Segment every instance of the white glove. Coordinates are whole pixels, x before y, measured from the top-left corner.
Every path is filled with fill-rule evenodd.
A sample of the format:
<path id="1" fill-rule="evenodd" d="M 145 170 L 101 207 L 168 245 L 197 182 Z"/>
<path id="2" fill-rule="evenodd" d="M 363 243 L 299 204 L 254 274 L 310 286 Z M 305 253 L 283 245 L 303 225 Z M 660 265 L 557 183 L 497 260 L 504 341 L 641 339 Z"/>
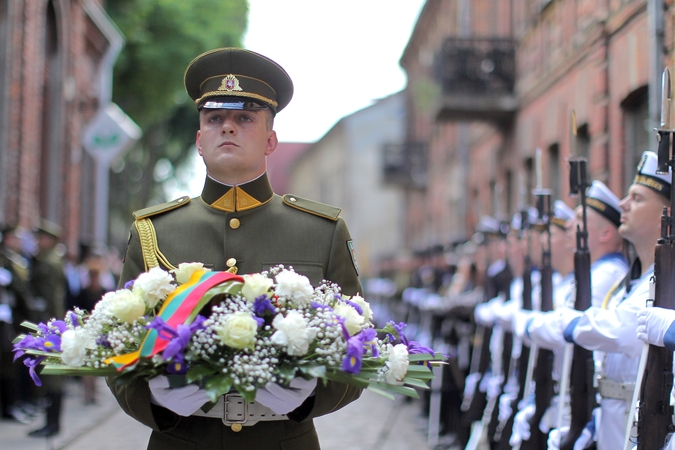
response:
<path id="1" fill-rule="evenodd" d="M 675 320 L 675 310 L 666 309 L 658 307 L 653 307 L 640 310 L 637 314 L 637 326 L 636 333 L 638 338 L 647 343 L 658 346 L 664 347 L 664 337 L 666 332 Z"/>
<path id="2" fill-rule="evenodd" d="M 528 441 L 531 435 L 529 421 L 534 414 L 536 409 L 535 403 L 528 403 L 515 415 L 512 433 L 509 443 L 512 446 L 518 446 L 524 441 Z"/>
<path id="3" fill-rule="evenodd" d="M 177 388 L 169 388 L 169 379 L 165 376 L 159 376 L 149 380 L 149 385 L 151 393 L 151 401 L 156 404 L 168 409 L 181 416 L 189 416 L 199 409 L 210 400 L 205 390 L 194 384 L 189 384 L 183 387 Z"/>
<path id="4" fill-rule="evenodd" d="M 561 442 L 564 440 L 569 430 L 569 427 L 562 427 L 560 428 L 556 428 L 552 430 L 549 434 L 547 442 L 548 450 L 559 450 Z"/>
<path id="5" fill-rule="evenodd" d="M 517 397 L 517 393 L 505 392 L 500 396 L 499 401 L 498 419 L 500 422 L 504 422 L 509 419 L 513 412 L 511 406 L 513 402 Z"/>
<path id="6" fill-rule="evenodd" d="M 278 414 L 286 414 L 298 408 L 309 396 L 313 394 L 318 380 L 314 378 L 307 380 L 301 377 L 296 377 L 290 382 L 288 390 L 275 383 L 269 383 L 263 388 L 258 389 L 256 393 L 255 401 L 267 407 Z"/>
<path id="7" fill-rule="evenodd" d="M 501 394 L 501 390 L 503 381 L 503 376 L 499 375 L 493 375 L 488 379 L 486 394 L 487 392 L 487 397 L 491 399 L 496 398 Z"/>
<path id="8" fill-rule="evenodd" d="M 11 283 L 13 278 L 11 272 L 8 270 L 2 267 L 0 267 L 0 286 L 7 286 Z"/>
<path id="9" fill-rule="evenodd" d="M 494 311 L 489 303 L 482 303 L 475 306 L 474 315 L 477 324 L 484 326 L 489 326 L 493 325 L 495 318 Z"/>
<path id="10" fill-rule="evenodd" d="M 475 392 L 482 375 L 480 372 L 474 372 L 470 374 L 465 378 L 465 387 L 463 396 L 467 398 L 472 398 Z"/>

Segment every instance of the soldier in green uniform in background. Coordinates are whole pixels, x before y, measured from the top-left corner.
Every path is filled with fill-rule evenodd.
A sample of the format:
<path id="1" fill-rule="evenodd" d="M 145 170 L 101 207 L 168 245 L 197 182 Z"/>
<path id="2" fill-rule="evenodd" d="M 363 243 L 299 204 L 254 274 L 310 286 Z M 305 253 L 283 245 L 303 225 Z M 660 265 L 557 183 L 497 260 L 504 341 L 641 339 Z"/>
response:
<path id="1" fill-rule="evenodd" d="M 50 318 L 63 318 L 65 313 L 65 301 L 67 285 L 63 265 L 63 255 L 57 248 L 61 233 L 60 226 L 41 219 L 36 235 L 38 251 L 33 260 L 30 283 L 34 306 L 33 319 L 35 323 L 47 323 Z M 60 428 L 60 418 L 62 407 L 63 380 L 58 376 L 43 376 L 42 381 L 42 390 L 47 401 L 45 426 L 29 433 L 33 437 L 47 437 L 57 434 Z"/>
<path id="2" fill-rule="evenodd" d="M 136 212 L 121 277 L 121 285 L 154 266 L 172 270 L 181 263 L 200 262 L 214 270 L 228 270 L 242 274 L 259 272 L 279 264 L 292 267 L 315 285 L 326 279 L 339 284 L 346 295 L 362 293 L 351 239 L 345 223 L 339 216 L 340 209 L 291 195 L 279 196 L 272 191 L 266 172 L 266 157 L 276 150 L 278 142 L 273 126 L 274 115 L 288 105 L 293 93 L 293 84 L 287 73 L 275 62 L 254 52 L 236 48 L 223 48 L 202 54 L 190 63 L 185 74 L 185 87 L 199 110 L 200 127 L 196 137 L 196 146 L 206 165 L 207 176 L 201 196 L 192 199 L 184 197 L 168 203 Z M 305 383 L 299 378 L 296 390 L 277 387 L 262 390 L 248 409 L 254 420 L 232 424 L 222 415 L 203 413 L 199 408 L 209 400 L 195 385 L 172 389 L 162 375 L 148 381 L 136 380 L 118 387 L 109 379 L 109 385 L 125 412 L 153 429 L 148 449 L 320 449 L 312 419 L 340 408 L 360 397 L 360 389 L 334 382 Z M 268 414 L 272 406 L 278 414 Z"/>

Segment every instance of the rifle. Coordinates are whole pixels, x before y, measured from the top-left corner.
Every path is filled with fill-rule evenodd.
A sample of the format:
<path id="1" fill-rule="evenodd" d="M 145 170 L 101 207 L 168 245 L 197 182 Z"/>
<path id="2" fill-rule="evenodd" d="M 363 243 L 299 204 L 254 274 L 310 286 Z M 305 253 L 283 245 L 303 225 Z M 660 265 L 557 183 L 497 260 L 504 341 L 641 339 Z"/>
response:
<path id="1" fill-rule="evenodd" d="M 574 344 L 572 354 L 571 373 L 563 373 L 561 377 L 570 379 L 570 389 L 571 423 L 567 434 L 560 444 L 560 450 L 572 450 L 577 439 L 590 419 L 595 406 L 594 377 L 594 363 L 592 351 Z M 573 157 L 569 159 L 570 171 L 570 195 L 574 196 L 579 195 L 582 208 L 582 220 L 581 227 L 577 224 L 576 237 L 577 246 L 574 258 L 574 271 L 576 288 L 575 309 L 581 311 L 588 309 L 591 305 L 591 266 L 588 242 L 586 207 L 586 190 L 590 185 L 588 181 L 586 168 L 587 160 L 582 157 Z M 573 110 L 571 114 L 572 132 L 572 141 L 576 136 L 576 117 Z M 566 393 L 565 389 L 561 389 L 559 407 L 562 412 Z M 566 386 L 565 382 L 561 378 L 561 386 Z"/>
<path id="2" fill-rule="evenodd" d="M 554 393 L 552 374 L 553 366 L 553 354 L 552 350 L 538 349 L 536 363 L 534 371 L 535 391 L 535 412 L 529 421 L 531 434 L 530 439 L 522 443 L 520 447 L 523 450 L 536 450 L 546 448 L 546 434 L 542 433 L 539 427 L 540 422 L 549 406 Z M 553 309 L 553 295 L 550 236 L 550 222 L 552 215 L 552 206 L 550 190 L 541 188 L 541 150 L 537 148 L 537 186 L 533 193 L 535 195 L 540 224 L 547 236 L 547 245 L 543 246 L 542 252 L 541 277 L 541 311 L 545 312 Z"/>
<path id="3" fill-rule="evenodd" d="M 649 345 L 644 374 L 640 389 L 640 399 L 637 429 L 638 433 L 638 450 L 656 449 L 663 447 L 667 433 L 673 432 L 673 407 L 668 403 L 673 385 L 673 352 L 663 347 Z M 670 212 L 664 207 L 661 219 L 661 237 L 656 244 L 654 276 L 656 285 L 653 305 L 664 308 L 675 309 L 675 282 L 672 277 L 675 269 L 675 199 L 675 180 L 671 180 L 671 190 L 670 194 L 671 204 Z M 667 67 L 662 74 L 662 103 L 660 128 L 655 129 L 659 143 L 657 173 L 668 173 L 670 167 L 674 167 L 675 140 L 670 137 L 675 130 L 670 129 L 670 108 L 671 96 L 670 73 Z M 673 147 L 671 153 L 671 140 Z"/>
<path id="4" fill-rule="evenodd" d="M 498 442 L 496 450 L 506 450 L 511 449 L 509 442 L 512 433 L 515 414 L 518 410 L 518 405 L 523 398 L 525 393 L 530 347 L 525 345 L 521 345 L 520 355 L 517 360 L 512 359 L 511 362 L 507 384 L 513 379 L 517 379 L 518 391 L 516 398 L 511 402 L 511 414 L 507 420 L 500 422 L 496 430 L 494 440 Z M 522 278 L 523 282 L 522 301 L 522 309 L 527 310 L 532 310 L 532 263 L 530 255 L 531 251 L 529 214 L 526 208 L 520 211 L 521 217 L 521 230 L 527 240 L 527 251 L 524 257 L 524 268 Z"/>

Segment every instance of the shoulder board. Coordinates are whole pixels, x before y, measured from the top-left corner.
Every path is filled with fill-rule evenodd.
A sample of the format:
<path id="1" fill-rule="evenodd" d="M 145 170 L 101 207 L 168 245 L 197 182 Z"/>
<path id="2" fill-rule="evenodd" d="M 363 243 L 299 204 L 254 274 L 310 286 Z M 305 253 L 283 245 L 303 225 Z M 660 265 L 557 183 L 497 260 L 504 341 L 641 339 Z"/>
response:
<path id="1" fill-rule="evenodd" d="M 188 204 L 190 200 L 190 196 L 184 196 L 177 199 L 168 202 L 153 206 L 138 210 L 133 213 L 134 218 L 137 220 L 145 218 L 169 211 Z"/>
<path id="2" fill-rule="evenodd" d="M 302 198 L 291 194 L 287 194 L 282 197 L 285 204 L 296 209 L 321 217 L 335 221 L 337 219 L 342 209 L 311 200 Z"/>

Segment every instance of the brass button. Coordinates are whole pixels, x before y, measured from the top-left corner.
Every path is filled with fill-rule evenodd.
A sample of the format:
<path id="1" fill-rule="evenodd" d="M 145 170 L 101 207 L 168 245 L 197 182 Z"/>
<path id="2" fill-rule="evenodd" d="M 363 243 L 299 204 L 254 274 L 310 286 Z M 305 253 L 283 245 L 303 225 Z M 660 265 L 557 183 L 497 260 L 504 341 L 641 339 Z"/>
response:
<path id="1" fill-rule="evenodd" d="M 242 429 L 242 425 L 239 423 L 235 423 L 231 425 L 231 428 L 233 432 L 240 432 Z"/>
<path id="2" fill-rule="evenodd" d="M 229 224 L 232 229 L 236 229 L 240 227 L 240 220 L 236 218 L 234 218 L 230 220 Z"/>
<path id="3" fill-rule="evenodd" d="M 226 262 L 227 267 L 229 267 L 230 268 L 235 266 L 237 262 L 238 261 L 234 258 L 229 258 Z"/>

